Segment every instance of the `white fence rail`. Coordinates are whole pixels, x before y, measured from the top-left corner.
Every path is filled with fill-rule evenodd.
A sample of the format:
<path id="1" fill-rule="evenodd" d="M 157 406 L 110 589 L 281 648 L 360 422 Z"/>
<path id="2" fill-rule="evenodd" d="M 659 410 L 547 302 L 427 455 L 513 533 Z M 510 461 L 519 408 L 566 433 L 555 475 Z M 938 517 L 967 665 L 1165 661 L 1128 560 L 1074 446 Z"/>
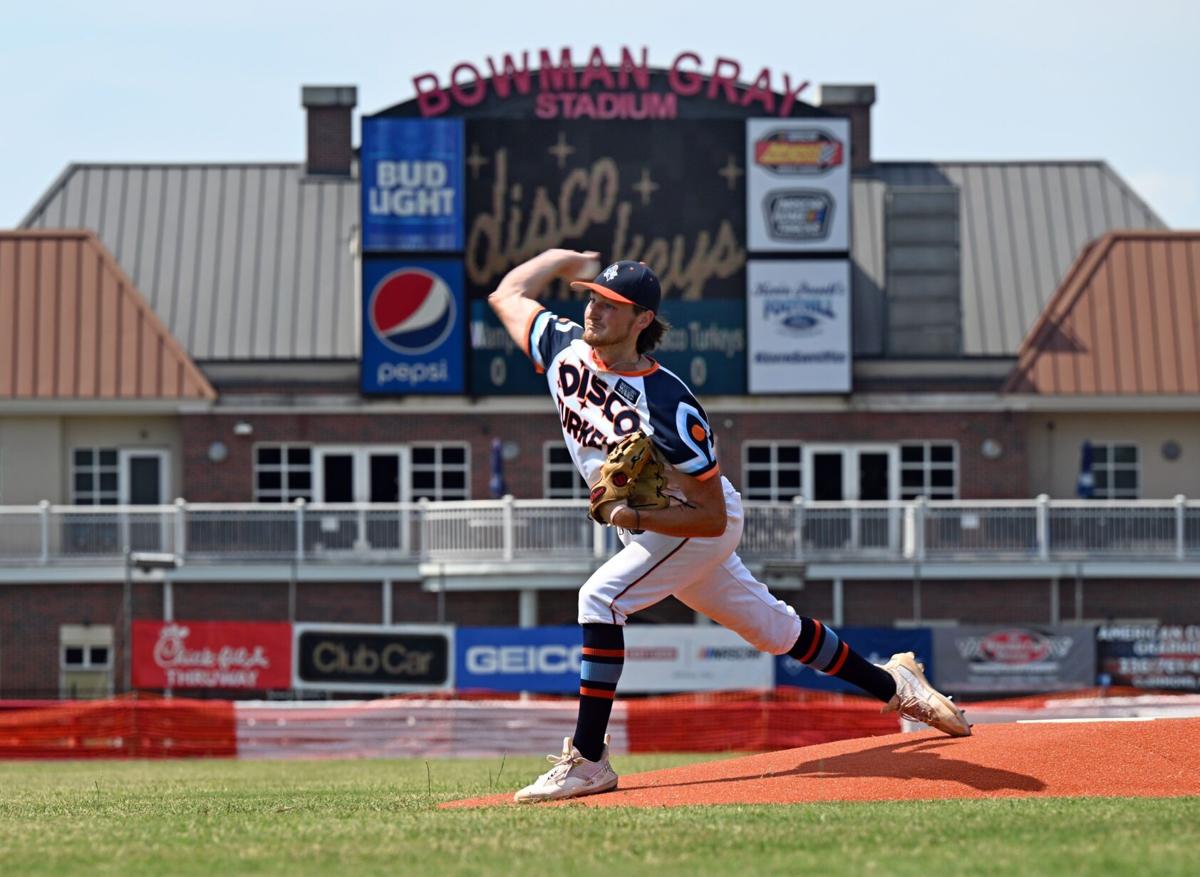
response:
<path id="1" fill-rule="evenodd" d="M 126 551 L 174 553 L 189 563 L 237 563 L 268 561 L 307 563 L 541 559 L 603 557 L 614 546 L 610 531 L 587 520 L 584 500 L 505 500 L 398 504 L 191 504 L 180 500 L 165 506 L 0 506 L 0 565 L 122 562 Z M 869 560 L 892 561 L 1113 559 L 1200 560 L 1200 502 L 1186 500 L 1100 501 L 1052 500 L 1041 496 L 1034 500 L 959 501 L 747 503 L 741 554 L 756 560 Z"/>

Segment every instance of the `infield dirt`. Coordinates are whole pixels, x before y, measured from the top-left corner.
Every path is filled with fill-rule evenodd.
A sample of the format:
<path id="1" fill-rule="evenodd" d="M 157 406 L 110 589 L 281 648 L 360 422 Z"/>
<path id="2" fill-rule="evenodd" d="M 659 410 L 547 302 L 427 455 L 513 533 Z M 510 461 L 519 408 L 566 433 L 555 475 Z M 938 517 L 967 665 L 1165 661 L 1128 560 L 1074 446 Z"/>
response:
<path id="1" fill-rule="evenodd" d="M 713 804 L 750 804 L 976 798 L 1112 796 L 1129 797 L 1170 797 L 1200 794 L 1200 719 L 1180 719 L 1041 722 L 975 726 L 973 737 L 953 739 L 932 731 L 848 740 L 620 777 L 619 790 L 553 805 L 590 806 L 664 807 Z M 513 804 L 509 794 L 446 802 L 442 808 L 469 808 Z M 620 771 L 619 756 L 613 765 Z"/>

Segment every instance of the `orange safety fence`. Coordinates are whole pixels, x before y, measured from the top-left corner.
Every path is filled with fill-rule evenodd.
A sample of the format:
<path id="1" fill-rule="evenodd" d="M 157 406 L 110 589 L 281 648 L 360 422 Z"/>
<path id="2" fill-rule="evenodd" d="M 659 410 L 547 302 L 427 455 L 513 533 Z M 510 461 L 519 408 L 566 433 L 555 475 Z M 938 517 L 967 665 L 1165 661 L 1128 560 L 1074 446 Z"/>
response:
<path id="1" fill-rule="evenodd" d="M 742 692 L 678 695 L 626 702 L 629 752 L 706 751 L 770 751 L 858 737 L 894 734 L 900 729 L 896 714 L 881 714 L 879 702 L 856 696 L 778 688 L 775 692 Z"/>
<path id="2" fill-rule="evenodd" d="M 0 712 L 0 759 L 231 757 L 238 755 L 233 704 L 227 701 L 157 700 L 113 699 L 99 701 L 65 702 L 39 707 Z"/>

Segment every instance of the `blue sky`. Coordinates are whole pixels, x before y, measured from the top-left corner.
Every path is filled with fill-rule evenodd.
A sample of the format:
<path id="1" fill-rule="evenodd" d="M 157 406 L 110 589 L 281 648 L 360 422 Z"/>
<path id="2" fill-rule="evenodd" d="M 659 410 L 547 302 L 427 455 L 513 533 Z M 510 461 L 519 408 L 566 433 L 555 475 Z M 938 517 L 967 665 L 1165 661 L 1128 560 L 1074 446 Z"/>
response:
<path id="1" fill-rule="evenodd" d="M 593 44 L 614 55 L 620 46 L 648 47 L 652 64 L 665 65 L 681 50 L 694 50 L 707 61 L 720 55 L 814 82 L 871 82 L 879 91 L 872 124 L 876 159 L 1013 159 L 1098 158 L 1109 162 L 1173 228 L 1200 228 L 1200 2 L 1149 0 L 1134 4 L 1099 0 L 1011 0 L 1003 4 L 928 2 L 653 3 L 618 0 L 588 5 L 522 0 L 499 4 L 444 0 L 440 3 L 209 2 L 204 5 L 116 1 L 106 4 L 71 2 L 22 3 L 6 10 L 0 37 L 0 86 L 4 123 L 0 128 L 0 227 L 15 226 L 66 165 L 73 161 L 300 161 L 304 153 L 301 84 L 357 84 L 360 111 L 371 112 L 413 96 L 412 77 L 431 70 L 444 79 L 455 62 L 526 49 L 570 47 L 584 58 Z"/>

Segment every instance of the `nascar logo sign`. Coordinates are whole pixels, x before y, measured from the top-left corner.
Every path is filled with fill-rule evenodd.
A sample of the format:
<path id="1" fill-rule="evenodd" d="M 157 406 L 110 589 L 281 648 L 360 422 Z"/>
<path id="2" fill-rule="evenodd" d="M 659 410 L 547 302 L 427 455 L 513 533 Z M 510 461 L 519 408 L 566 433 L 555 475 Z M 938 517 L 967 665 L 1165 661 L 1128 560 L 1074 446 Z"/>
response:
<path id="1" fill-rule="evenodd" d="M 746 122 L 747 204 L 747 240 L 750 251 L 807 251 L 844 252 L 849 249 L 849 121 L 844 119 L 827 118 L 814 125 L 812 121 L 784 122 L 780 120 L 754 119 Z"/>
<path id="2" fill-rule="evenodd" d="M 462 393 L 464 382 L 463 270 L 460 262 L 449 260 L 409 260 L 368 257 L 363 260 L 363 354 L 361 370 L 361 390 L 369 394 Z"/>

